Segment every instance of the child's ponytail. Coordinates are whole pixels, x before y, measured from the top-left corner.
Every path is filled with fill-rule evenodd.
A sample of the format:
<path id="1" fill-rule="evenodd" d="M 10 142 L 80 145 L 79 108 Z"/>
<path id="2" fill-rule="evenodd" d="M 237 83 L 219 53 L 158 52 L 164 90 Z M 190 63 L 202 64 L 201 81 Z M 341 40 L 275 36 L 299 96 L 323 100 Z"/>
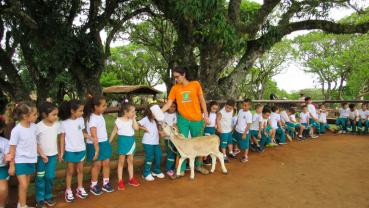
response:
<path id="1" fill-rule="evenodd" d="M 66 120 L 70 118 L 71 116 L 71 110 L 77 110 L 83 103 L 79 100 L 73 99 L 69 101 L 63 101 L 59 107 L 59 113 L 58 115 L 61 120 Z"/>
<path id="2" fill-rule="evenodd" d="M 106 100 L 104 96 L 100 95 L 96 95 L 98 96 L 94 96 L 87 99 L 84 109 L 84 117 L 86 121 L 89 121 L 91 114 L 94 113 L 95 109 L 95 106 L 99 106 L 100 105 L 102 100 Z"/>

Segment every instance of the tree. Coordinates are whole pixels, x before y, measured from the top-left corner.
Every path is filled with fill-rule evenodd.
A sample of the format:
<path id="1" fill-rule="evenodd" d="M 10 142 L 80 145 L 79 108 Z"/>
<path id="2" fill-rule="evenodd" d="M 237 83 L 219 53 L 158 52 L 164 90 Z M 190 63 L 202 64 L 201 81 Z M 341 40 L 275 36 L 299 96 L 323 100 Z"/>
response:
<path id="1" fill-rule="evenodd" d="M 320 1 L 316 0 L 308 1 L 295 1 L 265 0 L 262 5 L 246 1 L 236 0 L 225 1 L 221 0 L 206 0 L 202 1 L 192 0 L 181 1 L 167 0 L 152 0 L 163 16 L 173 24 L 178 36 L 174 48 L 174 62 L 171 67 L 175 65 L 188 65 L 191 69 L 191 74 L 202 82 L 208 98 L 230 97 L 238 95 L 236 91 L 239 85 L 253 66 L 255 61 L 276 43 L 281 41 L 284 36 L 294 31 L 318 29 L 331 33 L 366 33 L 369 28 L 369 22 L 347 24 L 332 21 L 327 18 L 329 12 L 332 8 L 352 6 L 352 2 L 348 0 Z"/>

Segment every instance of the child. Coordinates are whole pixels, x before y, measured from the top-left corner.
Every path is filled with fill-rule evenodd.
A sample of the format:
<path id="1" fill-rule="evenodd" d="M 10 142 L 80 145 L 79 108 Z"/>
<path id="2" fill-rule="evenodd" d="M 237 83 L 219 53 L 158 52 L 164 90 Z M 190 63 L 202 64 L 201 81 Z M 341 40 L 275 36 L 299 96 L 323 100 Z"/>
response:
<path id="1" fill-rule="evenodd" d="M 318 114 L 317 114 L 315 106 L 312 104 L 312 100 L 311 97 L 306 97 L 305 100 L 306 105 L 307 105 L 308 110 L 309 114 L 310 112 L 309 123 L 312 128 L 312 133 L 316 132 L 316 135 L 311 136 L 314 138 L 318 138 L 318 136 L 320 133 L 320 127 L 319 123 Z"/>
<path id="2" fill-rule="evenodd" d="M 215 135 L 216 131 L 216 121 L 217 113 L 219 109 L 219 104 L 215 101 L 211 101 L 209 105 L 209 123 L 206 124 L 204 131 L 204 135 L 206 136 L 211 135 Z"/>
<path id="3" fill-rule="evenodd" d="M 262 114 L 263 106 L 259 104 L 258 103 L 255 107 L 255 113 L 252 117 L 252 123 L 250 127 L 250 132 L 251 146 L 255 146 L 254 147 L 258 152 L 262 152 L 264 147 L 260 146 L 259 140 L 261 141 L 262 138 L 261 133 L 263 126 L 262 128 L 261 122 L 262 118 Z"/>
<path id="4" fill-rule="evenodd" d="M 368 105 L 367 103 L 363 103 L 360 110 L 359 111 L 360 118 L 358 122 L 358 126 L 359 130 L 363 133 L 368 133 L 369 125 L 369 114 Z"/>
<path id="5" fill-rule="evenodd" d="M 275 136 L 274 139 L 272 136 L 272 140 L 274 140 L 279 143 L 278 144 L 282 145 L 286 144 L 286 137 L 285 133 L 281 127 L 283 126 L 283 122 L 281 121 L 281 117 L 279 113 L 279 108 L 276 106 L 274 106 L 271 108 L 272 112 L 270 116 L 272 131 L 275 132 L 271 134 Z"/>
<path id="6" fill-rule="evenodd" d="M 234 159 L 236 158 L 236 154 L 237 156 L 241 151 L 238 146 L 238 142 L 237 139 L 232 136 L 233 151 L 233 155 L 230 156 Z M 237 105 L 235 105 L 233 113 L 232 122 L 232 132 L 234 132 L 238 117 Z"/>
<path id="7" fill-rule="evenodd" d="M 357 123 L 359 120 L 359 113 L 357 109 L 355 107 L 355 103 L 354 105 L 353 103 L 349 105 L 349 115 L 347 123 L 347 130 L 352 133 L 356 133 L 357 131 L 356 126 L 357 128 Z"/>
<path id="8" fill-rule="evenodd" d="M 26 205 L 27 191 L 31 176 L 35 173 L 35 165 L 37 161 L 37 152 L 36 131 L 37 129 L 34 123 L 37 118 L 37 110 L 34 104 L 30 103 L 21 103 L 14 109 L 14 113 L 15 119 L 20 122 L 15 126 L 11 132 L 10 143 L 10 161 L 9 175 L 16 175 L 19 183 L 18 192 L 18 203 L 17 207 L 20 208 L 29 207 Z"/>
<path id="9" fill-rule="evenodd" d="M 86 150 L 87 160 L 92 162 L 91 173 L 91 177 L 90 192 L 95 195 L 101 195 L 103 190 L 108 193 L 115 191 L 111 186 L 109 181 L 110 171 L 110 158 L 112 155 L 112 148 L 110 142 L 108 141 L 108 137 L 105 120 L 103 114 L 107 107 L 106 99 L 102 96 L 95 96 L 88 99 L 84 108 L 84 115 L 86 123 L 87 131 L 89 135 L 92 139 L 87 139 L 86 141 L 87 145 Z M 101 166 L 103 170 L 103 185 L 101 190 L 98 184 L 98 177 L 101 170 Z"/>
<path id="10" fill-rule="evenodd" d="M 88 134 L 84 132 L 85 127 L 85 123 L 83 118 L 82 118 L 84 107 L 83 103 L 78 100 L 72 100 L 68 101 L 64 101 L 59 107 L 60 129 L 60 150 L 59 159 L 60 161 L 64 160 L 67 164 L 66 177 L 66 184 L 65 199 L 67 203 L 73 202 L 74 198 L 73 193 L 71 188 L 72 178 L 76 168 L 77 174 L 77 183 L 76 196 L 82 199 L 85 199 L 89 196 L 83 187 L 83 171 L 84 161 L 86 154 L 86 146 L 84 138 L 92 139 Z"/>
<path id="11" fill-rule="evenodd" d="M 36 199 L 37 207 L 41 207 L 45 204 L 48 206 L 55 206 L 52 193 L 53 187 L 53 181 L 55 177 L 56 163 L 57 165 L 58 147 L 57 142 L 59 128 L 58 117 L 58 108 L 53 104 L 49 102 L 45 102 L 39 106 L 39 113 L 42 120 L 37 123 L 37 130 L 36 132 L 38 148 L 38 158 L 36 168 L 37 174 L 35 182 L 36 184 Z"/>
<path id="12" fill-rule="evenodd" d="M 292 123 L 291 122 L 288 114 L 286 110 L 285 109 L 281 109 L 280 113 L 281 123 L 284 124 L 283 128 L 285 128 L 285 134 L 287 138 L 290 142 L 292 142 L 292 138 L 295 137 L 295 126 L 290 124 Z"/>
<path id="13" fill-rule="evenodd" d="M 9 140 L 3 137 L 6 126 L 5 120 L 2 118 L 0 118 L 0 207 L 5 207 L 6 202 L 8 194 L 8 182 L 9 176 L 8 172 L 9 168 L 8 162 L 7 160 L 9 156 Z"/>
<path id="14" fill-rule="evenodd" d="M 310 114 L 308 110 L 308 108 L 305 104 L 303 107 L 302 105 L 302 113 L 301 111 L 299 118 L 300 116 L 300 122 L 302 126 L 304 126 L 306 131 L 309 131 L 308 135 L 311 136 L 312 138 L 316 138 L 315 134 L 314 136 L 310 125 Z M 307 135 L 303 136 L 306 137 Z"/>
<path id="15" fill-rule="evenodd" d="M 145 131 L 142 141 L 144 147 L 145 157 L 145 163 L 144 167 L 143 178 L 147 181 L 153 181 L 155 177 L 161 178 L 165 178 L 165 176 L 162 172 L 160 166 L 162 156 L 161 147 L 159 143 L 159 132 L 157 124 L 152 113 L 148 107 L 145 112 L 145 117 L 138 122 L 140 129 Z M 155 170 L 151 171 L 151 165 L 154 159 L 155 161 L 154 169 Z"/>
<path id="16" fill-rule="evenodd" d="M 260 125 L 262 128 L 261 133 L 261 137 L 260 146 L 265 147 L 273 147 L 278 146 L 272 138 L 274 139 L 273 131 L 272 131 L 271 127 L 271 123 L 270 119 L 271 111 L 269 107 L 267 106 L 265 106 L 262 111 L 262 116 L 260 121 Z"/>
<path id="17" fill-rule="evenodd" d="M 117 133 L 118 135 L 118 156 L 119 154 L 118 163 L 117 173 L 118 179 L 118 190 L 124 190 L 123 172 L 124 162 L 127 157 L 129 180 L 128 184 L 132 186 L 136 187 L 140 185 L 136 178 L 134 176 L 134 169 L 133 162 L 136 145 L 135 140 L 135 131 L 139 130 L 138 124 L 136 120 L 136 114 L 135 107 L 132 105 L 127 103 L 123 103 L 120 110 L 120 116 L 115 121 L 115 125 L 111 134 L 109 142 L 111 143 Z"/>
<path id="18" fill-rule="evenodd" d="M 328 111 L 326 109 L 324 104 L 321 104 L 319 107 L 319 114 L 318 114 L 320 126 L 320 133 L 324 134 L 328 128 L 329 131 L 330 128 L 328 123 L 327 122 Z"/>
<path id="19" fill-rule="evenodd" d="M 303 138 L 303 133 L 305 129 L 305 126 L 304 126 L 297 122 L 296 117 L 296 112 L 295 108 L 291 107 L 290 109 L 289 107 L 288 113 L 287 113 L 289 117 L 290 121 L 291 122 L 287 122 L 286 125 L 292 127 L 290 128 L 294 128 L 298 130 L 299 132 L 297 136 L 299 140 L 302 140 Z"/>
<path id="20" fill-rule="evenodd" d="M 237 145 L 238 144 L 241 151 L 244 151 L 244 154 L 240 160 L 240 161 L 244 163 L 248 161 L 248 151 L 249 147 L 250 139 L 249 129 L 252 123 L 252 115 L 250 111 L 249 110 L 251 106 L 251 100 L 246 98 L 243 102 L 242 107 L 239 112 L 237 118 L 237 123 L 235 127 L 235 130 L 233 134 L 233 139 L 234 137 L 237 141 Z"/>
<path id="21" fill-rule="evenodd" d="M 346 127 L 348 119 L 348 112 L 349 114 L 348 104 L 345 102 L 341 104 L 341 108 L 339 110 L 339 116 L 336 121 L 336 124 L 339 129 L 339 132 L 337 133 L 346 133 L 347 130 Z"/>
<path id="22" fill-rule="evenodd" d="M 229 155 L 234 158 L 237 156 L 233 153 L 232 134 L 232 120 L 235 103 L 235 101 L 231 100 L 227 100 L 227 101 L 224 108 L 218 112 L 216 121 L 217 125 L 217 130 L 220 134 L 220 141 L 221 139 L 220 146 L 221 150 L 224 156 L 224 160 L 225 162 L 229 162 L 228 158 L 226 154 L 226 147 L 228 146 L 229 151 Z"/>
<path id="23" fill-rule="evenodd" d="M 175 173 L 174 172 L 176 155 L 174 151 L 173 151 L 175 148 L 171 141 L 170 141 L 168 137 L 165 137 L 166 153 L 167 153 L 166 162 L 166 173 L 171 179 L 175 179 L 176 177 Z M 177 121 L 176 104 L 173 102 L 171 106 L 168 110 L 168 111 L 164 113 L 164 121 L 171 127 L 177 127 L 176 125 Z M 210 119 L 211 113 L 209 116 L 209 120 Z"/>

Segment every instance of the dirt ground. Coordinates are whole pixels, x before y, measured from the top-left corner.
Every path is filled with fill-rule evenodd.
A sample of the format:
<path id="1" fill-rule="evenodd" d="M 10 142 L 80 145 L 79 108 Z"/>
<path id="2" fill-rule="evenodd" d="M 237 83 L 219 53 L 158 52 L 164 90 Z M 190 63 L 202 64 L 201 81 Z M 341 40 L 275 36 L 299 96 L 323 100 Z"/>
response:
<path id="1" fill-rule="evenodd" d="M 159 179 L 152 182 L 145 182 L 141 179 L 142 185 L 136 188 L 126 186 L 126 190 L 103 195 L 98 197 L 92 196 L 85 200 L 77 200 L 70 204 L 65 203 L 62 195 L 58 199 L 58 207 L 114 208 L 123 207 L 137 208 L 156 207 L 164 208 L 183 207 L 200 208 L 215 207 L 269 207 L 298 208 L 311 207 L 338 208 L 342 207 L 353 208 L 369 207 L 369 136 L 333 135 L 327 135 L 315 140 L 309 140 L 298 142 L 294 142 L 285 146 L 267 150 L 260 154 L 254 153 L 250 154 L 248 163 L 241 163 L 236 159 L 225 165 L 229 171 L 228 175 L 223 175 L 218 166 L 215 174 L 204 176 L 196 173 L 195 180 L 190 180 L 188 174 L 184 177 L 173 181 L 169 179 Z"/>

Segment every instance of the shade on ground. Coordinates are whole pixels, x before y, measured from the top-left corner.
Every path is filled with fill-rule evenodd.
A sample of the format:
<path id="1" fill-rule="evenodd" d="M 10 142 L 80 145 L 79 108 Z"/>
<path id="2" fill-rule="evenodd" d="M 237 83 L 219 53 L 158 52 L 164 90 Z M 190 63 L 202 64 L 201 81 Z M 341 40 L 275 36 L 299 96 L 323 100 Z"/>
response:
<path id="1" fill-rule="evenodd" d="M 152 182 L 142 182 L 142 186 L 135 188 L 128 186 L 125 190 L 99 196 L 91 196 L 85 200 L 77 200 L 71 204 L 66 204 L 62 198 L 58 198 L 58 207 L 116 208 L 121 207 L 139 208 L 156 207 L 164 208 L 183 207 L 189 208 L 200 207 L 204 208 L 211 207 L 273 207 L 294 208 L 313 207 L 336 208 L 343 207 L 354 208 L 369 207 L 369 136 L 327 135 L 315 140 L 310 140 L 299 142 L 294 142 L 285 146 L 267 150 L 261 154 L 251 154 L 248 163 L 244 164 L 234 160 L 227 164 L 229 175 L 222 175 L 218 166 L 216 173 L 208 176 L 197 174 L 194 181 L 189 180 L 188 176 L 174 181 L 163 179 Z"/>

